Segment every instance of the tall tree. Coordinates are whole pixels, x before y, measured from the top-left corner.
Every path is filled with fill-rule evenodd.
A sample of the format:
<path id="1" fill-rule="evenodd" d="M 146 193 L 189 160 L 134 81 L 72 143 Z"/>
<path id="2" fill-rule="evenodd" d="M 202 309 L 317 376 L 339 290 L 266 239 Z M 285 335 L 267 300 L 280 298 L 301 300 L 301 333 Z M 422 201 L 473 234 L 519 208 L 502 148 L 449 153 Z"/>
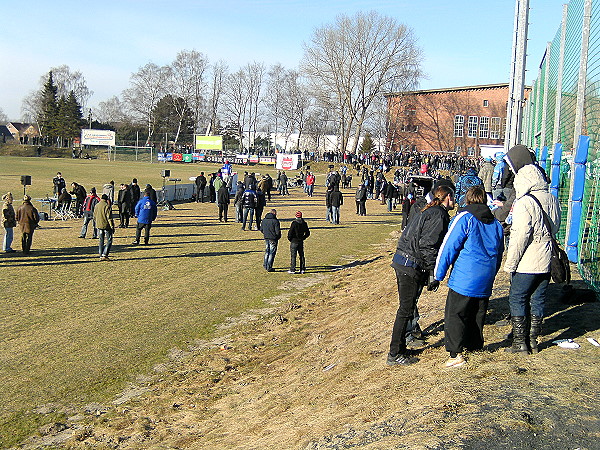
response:
<path id="1" fill-rule="evenodd" d="M 0 108 L 0 124 L 6 124 L 8 121 L 8 117 L 4 112 L 2 108 Z"/>
<path id="2" fill-rule="evenodd" d="M 221 102 L 228 77 L 228 65 L 222 60 L 215 63 L 212 67 L 209 100 L 209 123 L 205 134 L 214 134 L 218 128 L 219 118 L 219 114 L 221 106 Z"/>
<path id="3" fill-rule="evenodd" d="M 57 136 L 58 118 L 58 107 L 57 88 L 54 83 L 52 70 L 50 71 L 42 90 L 39 99 L 40 104 L 37 113 L 37 120 L 40 130 L 40 134 L 53 140 L 53 138 Z"/>
<path id="4" fill-rule="evenodd" d="M 360 135 L 370 107 L 375 99 L 386 91 L 396 89 L 408 90 L 413 87 L 421 75 L 419 67 L 421 56 L 410 29 L 390 17 L 383 16 L 374 11 L 367 13 L 360 12 L 352 17 L 344 15 L 338 16 L 334 24 L 315 29 L 310 45 L 306 45 L 301 67 L 311 81 L 313 91 L 318 99 L 325 101 L 332 97 L 340 120 L 341 150 L 356 151 Z M 353 133 L 353 141 L 349 146 L 350 134 Z"/>
<path id="5" fill-rule="evenodd" d="M 57 95 L 60 99 L 61 95 L 66 99 L 72 91 L 81 108 L 85 108 L 89 99 L 93 93 L 87 86 L 86 80 L 80 71 L 72 71 L 68 65 L 62 65 L 60 66 L 51 68 L 50 70 L 53 74 L 55 84 L 57 88 Z"/>
<path id="6" fill-rule="evenodd" d="M 194 125 L 193 112 L 186 104 L 185 100 L 181 98 L 175 98 L 170 94 L 168 94 L 158 101 L 154 109 L 153 114 L 155 125 L 155 132 L 161 135 L 168 133 L 175 136 L 173 139 L 176 145 L 180 133 L 191 134 L 194 132 Z"/>
<path id="7" fill-rule="evenodd" d="M 147 138 L 146 145 L 149 145 L 154 132 L 154 121 L 153 112 L 155 107 L 158 102 L 164 95 L 170 72 L 169 68 L 164 66 L 159 66 L 153 63 L 149 63 L 144 66 L 139 68 L 137 72 L 132 74 L 130 78 L 131 87 L 127 88 L 123 93 L 123 98 L 134 117 L 146 123 L 147 131 Z"/>

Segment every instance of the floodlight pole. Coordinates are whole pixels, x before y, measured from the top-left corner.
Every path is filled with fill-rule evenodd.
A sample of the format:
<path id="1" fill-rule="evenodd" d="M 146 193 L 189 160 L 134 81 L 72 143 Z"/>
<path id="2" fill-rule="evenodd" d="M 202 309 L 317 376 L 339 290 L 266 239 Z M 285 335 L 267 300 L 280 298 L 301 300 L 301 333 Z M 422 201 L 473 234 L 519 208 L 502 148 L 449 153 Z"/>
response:
<path id="1" fill-rule="evenodd" d="M 507 121 L 505 139 L 505 151 L 521 142 L 521 132 L 524 98 L 524 85 L 526 61 L 528 25 L 529 0 L 516 0 L 511 68 L 508 99 L 507 114 Z"/>

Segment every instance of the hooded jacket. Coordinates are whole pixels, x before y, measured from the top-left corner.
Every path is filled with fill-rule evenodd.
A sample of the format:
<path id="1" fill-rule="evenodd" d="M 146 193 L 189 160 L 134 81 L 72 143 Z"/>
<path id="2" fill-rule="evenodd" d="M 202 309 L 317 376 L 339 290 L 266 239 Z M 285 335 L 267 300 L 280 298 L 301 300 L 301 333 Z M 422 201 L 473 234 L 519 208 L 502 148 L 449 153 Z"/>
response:
<path id="1" fill-rule="evenodd" d="M 305 220 L 300 217 L 293 220 L 288 231 L 288 240 L 291 242 L 301 242 L 310 236 L 310 231 L 308 226 Z"/>
<path id="2" fill-rule="evenodd" d="M 157 205 L 148 194 L 140 199 L 136 205 L 135 210 L 135 214 L 137 218 L 137 222 L 143 224 L 150 224 L 156 219 L 157 215 Z"/>
<path id="3" fill-rule="evenodd" d="M 453 266 L 448 282 L 448 287 L 458 293 L 465 296 L 486 298 L 491 296 L 493 283 L 496 275 L 501 266 L 502 255 L 504 250 L 503 229 L 499 221 L 495 219 L 487 205 L 481 204 L 469 204 L 453 218 L 438 254 L 434 273 L 437 280 L 443 280 L 452 264 Z"/>
<path id="4" fill-rule="evenodd" d="M 261 222 L 260 229 L 264 236 L 264 239 L 278 241 L 281 237 L 281 233 L 280 222 L 277 218 L 273 213 L 267 213 Z"/>
<path id="5" fill-rule="evenodd" d="M 519 169 L 514 179 L 515 199 L 513 206 L 509 245 L 504 270 L 508 272 L 531 273 L 548 273 L 551 255 L 551 238 L 544 224 L 543 215 L 534 199 L 530 198 L 527 194 L 533 195 L 538 199 L 549 218 L 553 235 L 557 234 L 560 224 L 560 206 L 557 199 L 548 192 L 548 184 L 543 171 L 536 164 L 528 164 Z"/>

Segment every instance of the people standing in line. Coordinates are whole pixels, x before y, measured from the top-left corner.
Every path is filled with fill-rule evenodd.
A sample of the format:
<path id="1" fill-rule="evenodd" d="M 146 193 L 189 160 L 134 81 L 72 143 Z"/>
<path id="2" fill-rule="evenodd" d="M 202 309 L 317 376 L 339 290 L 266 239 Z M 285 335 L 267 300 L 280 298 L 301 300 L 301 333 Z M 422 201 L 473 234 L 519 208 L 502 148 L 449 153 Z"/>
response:
<path id="1" fill-rule="evenodd" d="M 478 177 L 482 180 L 483 184 L 486 194 L 492 198 L 492 184 L 494 172 L 494 165 L 491 157 L 485 157 L 478 173 Z"/>
<path id="2" fill-rule="evenodd" d="M 205 191 L 207 184 L 207 180 L 204 174 L 204 172 L 201 172 L 199 176 L 195 178 L 196 190 L 196 202 L 204 202 L 205 192 Z"/>
<path id="3" fill-rule="evenodd" d="M 246 230 L 246 226 L 248 223 L 248 230 L 253 229 L 257 230 L 257 228 L 252 226 L 255 212 L 256 204 L 256 192 L 251 188 L 246 188 L 242 196 L 243 214 L 242 230 Z"/>
<path id="4" fill-rule="evenodd" d="M 72 189 L 71 194 L 75 195 L 76 199 L 76 204 L 75 208 L 76 212 L 75 212 L 77 217 L 82 217 L 83 213 L 82 207 L 87 195 L 85 188 L 74 181 L 71 185 Z"/>
<path id="5" fill-rule="evenodd" d="M 464 365 L 466 361 L 463 355 L 464 350 L 470 351 L 481 350 L 484 344 L 483 329 L 489 300 L 496 275 L 501 265 L 504 248 L 503 228 L 499 221 L 495 219 L 487 205 L 487 194 L 482 186 L 473 186 L 466 192 L 466 207 L 452 219 L 438 255 L 434 272 L 436 280 L 442 281 L 452 265 L 451 273 L 448 282 L 449 291 L 446 299 L 444 324 L 445 338 L 445 347 L 450 357 L 444 367 L 458 367 Z"/>
<path id="6" fill-rule="evenodd" d="M 141 192 L 140 188 L 138 184 L 137 178 L 133 178 L 130 186 L 131 196 L 131 204 L 130 217 L 135 216 L 135 208 L 141 196 Z"/>
<path id="7" fill-rule="evenodd" d="M 256 229 L 260 229 L 262 219 L 262 215 L 267 203 L 265 195 L 260 188 L 256 188 L 256 200 L 255 217 Z"/>
<path id="8" fill-rule="evenodd" d="M 117 201 L 118 202 L 118 206 L 120 223 L 119 228 L 128 228 L 129 224 L 130 217 L 130 213 L 132 208 L 132 194 L 130 189 L 127 184 L 121 183 Z"/>
<path id="9" fill-rule="evenodd" d="M 114 202 L 114 182 L 112 179 L 110 182 L 105 184 L 103 187 L 103 194 L 107 194 L 109 202 L 112 205 Z"/>
<path id="10" fill-rule="evenodd" d="M 236 223 L 243 223 L 243 195 L 245 190 L 244 187 L 243 182 L 239 181 L 237 183 L 237 188 L 236 193 L 234 197 L 234 205 L 236 213 Z"/>
<path id="11" fill-rule="evenodd" d="M 332 190 L 330 194 L 331 214 L 331 223 L 339 225 L 340 221 L 340 208 L 343 203 L 343 196 L 338 186 L 334 184 Z"/>
<path id="12" fill-rule="evenodd" d="M 434 193 L 434 198 L 414 220 L 410 220 L 399 238 L 396 251 L 393 258 L 392 263 L 396 276 L 399 300 L 399 305 L 394 323 L 388 356 L 386 361 L 388 365 L 407 365 L 415 362 L 408 353 L 406 339 L 406 332 L 409 322 L 414 316 L 415 306 L 424 286 L 430 291 L 436 291 L 440 283 L 433 276 L 437 255 L 447 230 L 450 219 L 448 212 L 454 208 L 453 190 L 446 186 L 440 186 Z"/>
<path id="13" fill-rule="evenodd" d="M 23 199 L 23 203 L 17 210 L 15 216 L 22 233 L 22 250 L 25 255 L 29 254 L 31 249 L 33 234 L 38 225 L 40 219 L 38 211 L 31 203 L 31 196 L 25 195 Z"/>
<path id="14" fill-rule="evenodd" d="M 313 173 L 309 171 L 306 177 L 306 194 L 307 192 L 308 197 L 312 197 L 314 193 L 315 177 Z"/>
<path id="15" fill-rule="evenodd" d="M 228 208 L 230 201 L 229 189 L 225 183 L 220 188 L 217 193 L 217 200 L 219 215 L 219 222 L 228 222 Z"/>
<path id="16" fill-rule="evenodd" d="M 15 211 L 13 205 L 13 196 L 11 192 L 7 192 L 1 199 L 4 201 L 2 209 L 2 225 L 4 229 L 3 251 L 7 253 L 13 253 L 16 251 L 12 248 L 12 244 L 14 236 L 14 228 L 17 224 Z"/>
<path id="17" fill-rule="evenodd" d="M 62 176 L 61 172 L 57 172 L 56 176 L 52 179 L 53 185 L 53 191 L 54 197 L 58 197 L 62 191 L 62 189 L 66 188 L 66 182 Z"/>
<path id="18" fill-rule="evenodd" d="M 137 217 L 136 236 L 132 244 L 137 245 L 140 243 L 141 233 L 143 229 L 145 231 L 144 238 L 144 244 L 148 246 L 151 226 L 157 215 L 157 204 L 151 197 L 151 190 L 144 190 L 144 196 L 138 202 L 135 208 L 135 216 Z"/>
<path id="19" fill-rule="evenodd" d="M 550 280 L 551 234 L 555 236 L 560 226 L 560 206 L 558 200 L 549 192 L 547 177 L 543 169 L 535 163 L 535 157 L 523 144 L 512 147 L 507 153 L 506 160 L 514 175 L 515 200 L 512 209 L 512 220 L 509 243 L 504 271 L 511 274 L 509 297 L 513 339 L 512 346 L 506 351 L 525 354 L 538 352 L 537 339 L 541 332 L 542 323 L 545 312 L 546 292 Z M 547 229 L 544 222 L 544 215 L 548 218 L 551 230 Z"/>
<path id="20" fill-rule="evenodd" d="M 157 194 L 156 190 L 150 185 L 152 184 L 147 184 L 145 188 L 145 194 L 148 193 L 148 195 L 152 201 L 156 204 L 158 203 Z M 167 199 L 162 199 L 165 200 Z"/>
<path id="21" fill-rule="evenodd" d="M 97 233 L 96 224 L 93 220 L 93 212 L 96 205 L 100 200 L 96 193 L 96 188 L 92 187 L 89 195 L 87 195 L 83 203 L 83 223 L 79 238 L 85 238 L 86 236 L 89 222 L 93 221 L 93 234 L 92 238 L 95 239 L 97 238 Z"/>
<path id="22" fill-rule="evenodd" d="M 367 192 L 367 188 L 364 183 L 360 183 L 357 189 L 355 194 L 356 208 L 356 214 L 362 216 L 366 216 L 366 202 L 368 193 Z"/>
<path id="23" fill-rule="evenodd" d="M 296 260 L 298 254 L 299 260 L 299 269 L 301 274 L 304 274 L 306 270 L 305 256 L 304 251 L 304 242 L 310 235 L 310 230 L 305 220 L 303 219 L 301 211 L 297 211 L 288 231 L 287 237 L 290 242 L 290 254 L 291 258 L 290 267 L 288 273 L 292 274 L 296 274 Z"/>
<path id="24" fill-rule="evenodd" d="M 265 250 L 263 266 L 267 272 L 272 272 L 276 271 L 273 267 L 275 257 L 277 252 L 278 242 L 281 237 L 281 233 L 280 222 L 276 216 L 277 214 L 276 210 L 272 209 L 269 213 L 267 213 L 262 221 L 259 229 L 263 234 L 265 241 Z"/>
<path id="25" fill-rule="evenodd" d="M 93 214 L 95 223 L 98 230 L 99 248 L 100 261 L 106 261 L 110 260 L 109 255 L 112 245 L 115 228 L 114 221 L 112 215 L 112 208 L 108 194 L 103 193 L 99 202 L 95 205 Z"/>

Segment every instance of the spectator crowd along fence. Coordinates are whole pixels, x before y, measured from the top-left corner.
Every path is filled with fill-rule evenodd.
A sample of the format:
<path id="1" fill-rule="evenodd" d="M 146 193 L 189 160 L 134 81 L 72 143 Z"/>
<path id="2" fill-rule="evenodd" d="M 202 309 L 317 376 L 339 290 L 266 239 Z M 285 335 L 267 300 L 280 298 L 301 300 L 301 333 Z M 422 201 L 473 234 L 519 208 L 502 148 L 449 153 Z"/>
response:
<path id="1" fill-rule="evenodd" d="M 563 7 L 563 20 L 552 41 L 548 43 L 546 52 L 539 67 L 538 75 L 532 86 L 532 92 L 525 106 L 523 125 L 523 143 L 535 149 L 541 165 L 545 167 L 551 178 L 551 190 L 559 199 L 562 210 L 562 220 L 558 240 L 565 245 L 570 260 L 576 264 L 583 279 L 600 293 L 600 248 L 600 162 L 598 158 L 600 146 L 600 0 L 572 0 Z"/>

